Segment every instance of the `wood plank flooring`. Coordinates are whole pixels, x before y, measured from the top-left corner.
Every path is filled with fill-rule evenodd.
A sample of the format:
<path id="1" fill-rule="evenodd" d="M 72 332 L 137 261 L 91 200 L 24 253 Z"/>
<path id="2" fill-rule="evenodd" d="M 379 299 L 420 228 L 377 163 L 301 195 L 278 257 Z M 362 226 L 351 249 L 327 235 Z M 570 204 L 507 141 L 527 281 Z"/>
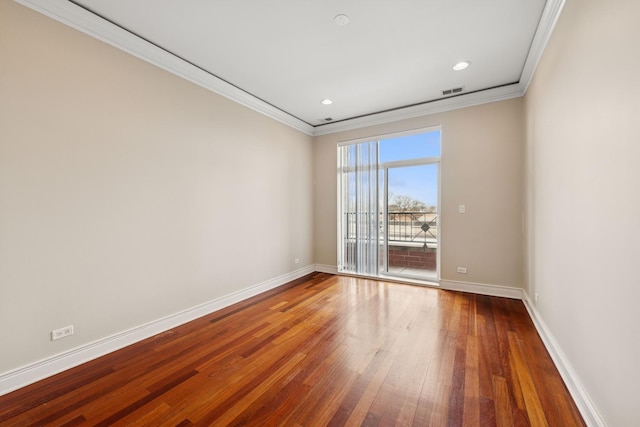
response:
<path id="1" fill-rule="evenodd" d="M 276 426 L 557 426 L 568 427 L 585 425 L 520 301 L 316 273 L 4 396 L 0 397 L 0 426 L 51 425 L 140 426 L 239 425 Z"/>

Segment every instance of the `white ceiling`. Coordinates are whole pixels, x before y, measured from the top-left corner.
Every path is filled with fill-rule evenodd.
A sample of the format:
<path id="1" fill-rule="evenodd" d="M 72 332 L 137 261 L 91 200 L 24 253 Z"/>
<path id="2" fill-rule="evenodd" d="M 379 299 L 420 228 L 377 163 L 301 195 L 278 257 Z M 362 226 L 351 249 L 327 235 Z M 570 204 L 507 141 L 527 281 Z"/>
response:
<path id="1" fill-rule="evenodd" d="M 208 88 L 240 102 L 310 134 L 318 134 L 430 112 L 433 108 L 443 110 L 522 95 L 562 6 L 563 0 L 204 0 L 177 1 L 172 0 L 17 0 L 20 2 Z M 446 100 L 441 91 L 464 86 L 462 95 Z M 465 71 L 454 71 L 451 67 L 462 59 L 472 63 Z M 333 22 L 337 14 L 347 14 L 350 23 L 342 27 Z M 327 97 L 334 103 L 327 106 L 320 102 Z"/>

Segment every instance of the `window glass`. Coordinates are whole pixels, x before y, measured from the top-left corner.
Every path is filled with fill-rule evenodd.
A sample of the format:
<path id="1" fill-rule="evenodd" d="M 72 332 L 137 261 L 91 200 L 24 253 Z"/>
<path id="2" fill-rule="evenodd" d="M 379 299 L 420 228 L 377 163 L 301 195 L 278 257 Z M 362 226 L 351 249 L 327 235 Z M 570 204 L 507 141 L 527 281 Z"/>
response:
<path id="1" fill-rule="evenodd" d="M 441 153 L 440 142 L 440 130 L 430 132 L 381 140 L 379 140 L 379 148 L 380 162 L 384 163 L 392 161 L 408 160 L 422 158 L 440 157 Z"/>

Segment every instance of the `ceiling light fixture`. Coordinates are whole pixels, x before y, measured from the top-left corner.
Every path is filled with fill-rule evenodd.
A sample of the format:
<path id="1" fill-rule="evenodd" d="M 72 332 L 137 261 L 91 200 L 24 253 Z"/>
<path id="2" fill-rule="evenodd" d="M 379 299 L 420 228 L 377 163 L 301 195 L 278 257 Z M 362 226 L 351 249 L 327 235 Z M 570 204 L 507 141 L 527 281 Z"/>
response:
<path id="1" fill-rule="evenodd" d="M 325 99 L 321 101 L 323 105 L 329 105 L 333 103 L 333 101 L 329 99 Z"/>
<path id="2" fill-rule="evenodd" d="M 466 61 L 462 61 L 457 63 L 451 68 L 456 71 L 460 71 L 466 69 L 470 64 L 470 62 Z"/>
<path id="3" fill-rule="evenodd" d="M 348 24 L 349 22 L 349 18 L 348 16 L 343 14 L 340 14 L 334 17 L 334 24 L 337 26 L 344 26 Z"/>

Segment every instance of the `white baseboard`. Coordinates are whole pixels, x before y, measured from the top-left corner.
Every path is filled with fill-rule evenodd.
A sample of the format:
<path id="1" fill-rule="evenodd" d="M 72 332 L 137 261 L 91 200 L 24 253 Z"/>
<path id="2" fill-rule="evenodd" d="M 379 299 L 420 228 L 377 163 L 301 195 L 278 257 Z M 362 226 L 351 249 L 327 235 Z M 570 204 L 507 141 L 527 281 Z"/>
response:
<path id="1" fill-rule="evenodd" d="M 441 289 L 465 292 L 490 296 L 502 297 L 516 299 L 523 299 L 523 292 L 522 288 L 487 284 L 457 281 L 447 280 L 441 280 L 440 285 Z"/>
<path id="2" fill-rule="evenodd" d="M 107 354 L 163 332 L 269 290 L 314 272 L 315 266 L 311 265 L 300 269 L 202 304 L 174 314 L 84 345 L 0 375 L 0 396 Z"/>
<path id="3" fill-rule="evenodd" d="M 315 264 L 315 271 L 324 273 L 333 274 L 338 274 L 338 271 L 336 266 L 321 264 Z"/>
<path id="4" fill-rule="evenodd" d="M 71 368 L 168 330 L 299 278 L 315 271 L 337 275 L 337 266 L 314 264 L 300 269 L 180 312 L 82 346 L 0 375 L 0 396 Z M 522 300 L 540 336 L 544 343 L 588 426 L 599 427 L 607 426 L 580 381 L 567 358 L 523 289 L 519 288 L 477 283 L 441 280 L 440 287 L 442 289 L 518 299 Z"/>
<path id="5" fill-rule="evenodd" d="M 588 394 L 571 365 L 568 359 L 546 325 L 541 316 L 530 299 L 527 293 L 523 290 L 523 302 L 534 324 L 537 331 L 566 385 L 578 408 L 586 424 L 591 427 L 606 427 L 607 425 Z"/>
<path id="6" fill-rule="evenodd" d="M 441 289 L 479 294 L 483 295 L 503 297 L 515 299 L 523 299 L 523 292 L 522 288 L 487 284 L 447 280 L 440 280 L 439 283 L 435 282 L 431 285 L 437 286 Z M 315 271 L 332 274 L 339 274 L 336 266 L 320 264 L 315 264 Z M 410 279 L 388 276 L 390 277 L 375 277 L 374 279 L 386 281 L 396 281 L 404 283 L 416 283 L 425 284 L 425 282 L 420 282 Z M 350 276 L 367 278 L 366 276 L 362 276 L 347 274 Z"/>

